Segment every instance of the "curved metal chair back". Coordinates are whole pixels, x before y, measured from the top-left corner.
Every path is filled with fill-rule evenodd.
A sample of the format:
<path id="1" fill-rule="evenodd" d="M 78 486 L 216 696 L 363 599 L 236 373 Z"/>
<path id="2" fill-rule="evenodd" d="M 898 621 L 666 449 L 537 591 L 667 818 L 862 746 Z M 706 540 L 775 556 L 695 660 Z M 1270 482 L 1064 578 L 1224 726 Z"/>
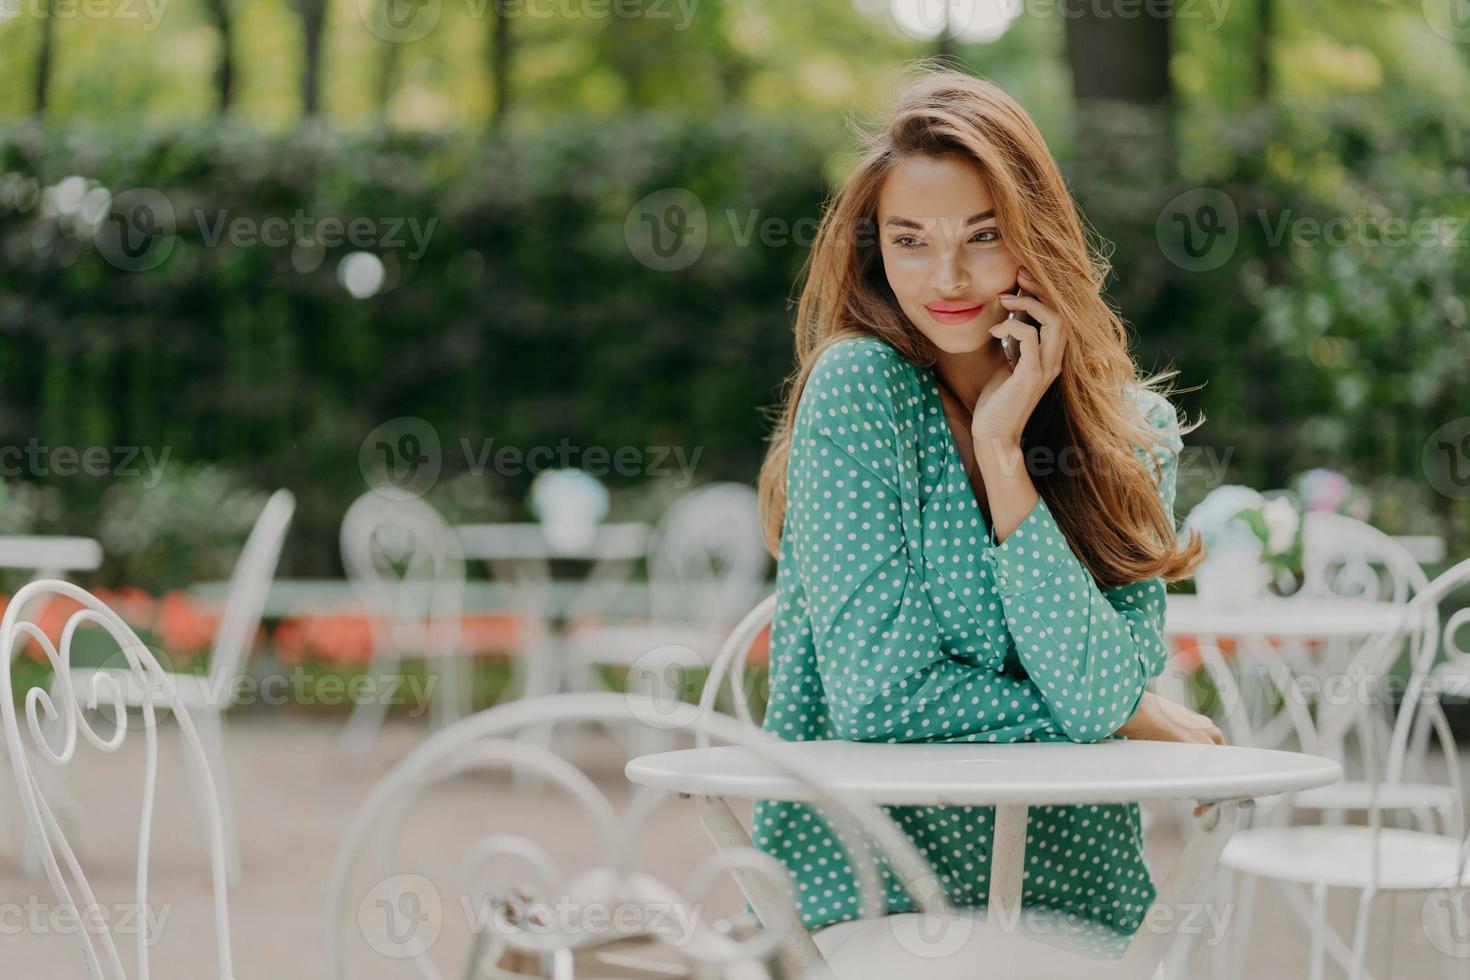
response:
<path id="1" fill-rule="evenodd" d="M 756 605 L 731 631 L 710 667 L 701 692 L 699 707 L 702 712 L 714 713 L 720 690 L 728 675 L 735 717 L 753 728 L 761 728 L 761 723 L 754 718 L 750 706 L 750 693 L 745 681 L 745 670 L 750 649 L 761 632 L 772 624 L 778 596 L 773 593 Z M 695 740 L 700 747 L 708 746 L 708 737 L 702 733 L 698 733 Z"/>
<path id="2" fill-rule="evenodd" d="M 355 705 L 343 735 L 343 747 L 350 754 L 365 755 L 388 709 L 388 692 L 396 688 L 400 663 L 405 656 L 421 656 L 434 667 L 439 688 L 431 693 L 438 702 L 432 717 L 435 726 L 468 713 L 470 692 L 464 664 L 448 663 L 460 650 L 465 584 L 464 558 L 459 538 L 431 505 L 418 498 L 397 499 L 370 490 L 355 501 L 344 516 L 340 531 L 342 559 L 354 592 L 371 624 L 373 644 L 370 673 L 383 690 Z"/>
<path id="3" fill-rule="evenodd" d="M 543 696 L 504 703 L 464 719 L 427 740 L 390 771 L 376 787 L 348 825 L 330 876 L 329 918 L 334 980 L 347 980 L 349 913 L 362 904 L 348 893 L 353 871 L 372 853 L 376 893 L 407 883 L 397 856 L 406 821 L 431 788 L 474 771 L 499 769 L 535 773 L 593 820 L 598 858 L 592 867 L 567 875 L 549 848 L 524 836 L 492 831 L 473 843 L 460 867 L 469 876 L 459 900 L 476 904 L 484 900 L 482 872 L 498 863 L 526 868 L 547 902 L 569 900 L 610 922 L 619 908 L 657 909 L 666 920 L 682 923 L 680 930 L 648 929 L 645 933 L 672 949 L 700 976 L 768 976 L 760 965 L 797 931 L 806 939 L 791 900 L 791 883 L 783 865 L 754 847 L 718 850 L 695 867 L 681 888 L 640 868 L 639 842 L 644 822 L 668 794 L 641 788 L 621 814 L 587 775 L 552 751 L 516 738 L 529 728 L 550 723 L 640 724 L 691 731 L 753 752 L 783 775 L 802 782 L 843 841 L 864 841 L 867 846 L 849 847 L 866 915 L 880 915 L 882 890 L 875 854 L 882 855 L 925 912 L 951 912 L 949 901 L 932 870 L 910 840 L 880 810 L 829 790 L 818 772 L 780 752 L 783 742 L 733 719 L 681 703 L 675 706 L 634 695 L 600 692 Z M 482 935 L 475 937 L 465 975 L 506 976 L 484 963 L 509 949 L 563 958 L 623 935 L 551 922 L 536 930 L 522 927 L 492 915 Z M 703 919 L 701 901 L 712 885 L 726 874 L 732 875 L 746 894 L 785 895 L 785 914 L 762 914 L 762 921 L 785 923 L 738 941 Z M 426 944 L 404 934 L 400 958 L 411 960 L 416 975 L 432 980 L 445 977 Z M 401 895 L 388 894 L 385 901 L 391 910 Z"/>
<path id="4" fill-rule="evenodd" d="M 5 653 L 5 669 L 0 671 L 0 719 L 22 813 L 60 907 L 88 926 L 75 931 L 89 976 L 120 980 L 128 976 L 106 916 L 94 916 L 99 907 L 94 891 L 46 796 L 49 782 L 36 766 L 64 766 L 72 761 L 81 739 L 102 752 L 116 752 L 135 729 L 145 743 L 145 765 L 135 872 L 133 902 L 143 922 L 149 922 L 149 864 L 158 767 L 156 711 L 165 704 L 176 718 L 189 766 L 206 777 L 195 791 L 203 801 L 210 852 L 217 974 L 222 980 L 233 978 L 222 818 L 218 797 L 200 738 L 184 704 L 144 697 L 138 718 L 129 717 L 125 689 L 128 684 L 165 693 L 173 688 L 165 671 L 129 626 L 105 604 L 85 590 L 64 581 L 36 580 L 18 591 L 0 621 L 0 647 Z M 79 627 L 101 627 L 118 646 L 120 663 L 110 663 L 108 670 L 91 672 L 87 690 L 77 691 L 72 684 L 71 647 Z M 23 740 L 9 665 L 26 642 L 38 644 L 56 673 L 50 690 L 37 686 L 26 692 L 24 707 L 31 746 Z M 56 644 L 26 613 L 46 605 L 35 600 L 51 596 L 72 600 L 80 607 L 67 618 Z M 149 950 L 156 937 L 143 934 L 135 944 L 135 978 L 149 977 Z M 105 706 L 112 710 L 112 731 L 100 735 L 83 712 Z"/>
<path id="5" fill-rule="evenodd" d="M 280 489 L 270 496 L 249 535 L 231 576 L 228 595 L 215 636 L 209 663 L 209 686 L 215 704 L 227 703 L 231 687 L 244 669 L 245 662 L 260 625 L 270 587 L 276 571 L 287 531 L 295 510 L 295 498 L 289 490 Z"/>
<path id="6" fill-rule="evenodd" d="M 395 658 L 408 654 L 439 655 L 453 652 L 458 643 L 464 592 L 464 561 L 458 537 L 436 511 L 420 498 L 394 499 L 369 491 L 358 498 L 345 513 L 339 534 L 343 561 L 354 591 L 374 622 L 375 645 Z"/>
<path id="7" fill-rule="evenodd" d="M 757 491 L 743 483 L 714 483 L 691 491 L 672 504 L 656 528 L 649 559 L 650 609 L 653 619 L 686 622 L 724 630 L 754 602 L 760 591 L 768 560 L 759 523 Z"/>
<path id="8" fill-rule="evenodd" d="M 1428 585 L 1427 575 L 1404 546 L 1389 535 L 1367 523 L 1341 514 L 1316 511 L 1303 515 L 1303 583 L 1297 594 L 1306 597 L 1332 597 L 1403 602 Z"/>
<path id="9" fill-rule="evenodd" d="M 1465 560 L 1440 575 L 1405 602 L 1396 627 L 1365 640 L 1345 667 L 1301 683 L 1282 659 L 1258 666 L 1257 675 L 1269 678 L 1292 722 L 1291 727 L 1301 751 L 1341 758 L 1347 738 L 1356 737 L 1370 789 L 1404 780 L 1412 734 L 1417 725 L 1431 725 L 1445 753 L 1453 799 L 1463 800 L 1457 746 L 1441 706 L 1431 669 L 1441 649 L 1453 656 L 1470 656 L 1459 648 L 1457 634 L 1470 624 L 1470 608 L 1460 609 L 1441 625 L 1439 607 L 1444 598 L 1470 585 L 1470 560 Z M 1240 695 L 1238 677 L 1217 648 L 1201 645 L 1200 658 L 1222 700 L 1221 724 L 1232 744 L 1255 745 L 1259 742 Z M 1387 688 L 1395 680 L 1394 668 L 1407 656 L 1407 672 L 1396 708 Z M 1462 803 L 1452 824 L 1456 831 L 1465 825 Z M 1270 647 L 1253 649 L 1244 656 L 1264 656 Z M 1316 714 L 1308 710 L 1315 700 Z"/>

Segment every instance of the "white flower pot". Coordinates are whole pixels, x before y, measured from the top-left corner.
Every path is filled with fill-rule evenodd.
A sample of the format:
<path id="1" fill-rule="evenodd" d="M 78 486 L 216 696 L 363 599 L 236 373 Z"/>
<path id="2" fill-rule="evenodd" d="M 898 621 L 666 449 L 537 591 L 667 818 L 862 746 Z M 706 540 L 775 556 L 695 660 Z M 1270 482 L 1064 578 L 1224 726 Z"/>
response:
<path id="1" fill-rule="evenodd" d="M 1208 557 L 1197 569 L 1194 577 L 1197 593 L 1202 601 L 1217 607 L 1237 609 L 1248 606 L 1264 594 L 1270 581 L 1270 569 L 1262 563 L 1258 554 L 1237 551 Z"/>

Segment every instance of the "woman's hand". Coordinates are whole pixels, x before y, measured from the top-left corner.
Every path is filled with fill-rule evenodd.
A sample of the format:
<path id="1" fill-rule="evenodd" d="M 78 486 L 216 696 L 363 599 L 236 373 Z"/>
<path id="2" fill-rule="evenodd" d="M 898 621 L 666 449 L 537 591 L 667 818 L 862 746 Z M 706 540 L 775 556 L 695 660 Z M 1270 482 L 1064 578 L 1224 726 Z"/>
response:
<path id="1" fill-rule="evenodd" d="M 1116 730 L 1115 734 L 1138 740 L 1189 742 L 1205 744 L 1223 744 L 1223 736 L 1219 728 L 1207 717 L 1150 691 L 1145 691 L 1132 717 Z"/>
<path id="2" fill-rule="evenodd" d="M 1017 297 L 1002 295 L 999 300 L 1006 310 L 1027 313 L 1040 324 L 1040 329 L 1015 318 L 1003 321 L 990 330 L 994 337 L 1012 336 L 1020 342 L 1020 358 L 1014 370 L 1005 363 L 994 373 L 979 395 L 972 416 L 971 433 L 978 453 L 988 450 L 1002 450 L 1019 447 L 1025 426 L 1037 404 L 1060 373 L 1068 333 L 1057 315 L 1037 293 L 1041 286 L 1023 266 L 1018 272 L 1018 285 L 1028 295 Z M 1043 332 L 1046 339 L 1043 344 L 1039 339 Z"/>
<path id="3" fill-rule="evenodd" d="M 1207 717 L 1150 691 L 1145 691 L 1133 716 L 1113 733 L 1130 739 L 1187 742 L 1206 744 L 1224 744 L 1222 732 Z M 1196 805 L 1194 814 L 1197 818 L 1204 810 L 1204 805 Z"/>

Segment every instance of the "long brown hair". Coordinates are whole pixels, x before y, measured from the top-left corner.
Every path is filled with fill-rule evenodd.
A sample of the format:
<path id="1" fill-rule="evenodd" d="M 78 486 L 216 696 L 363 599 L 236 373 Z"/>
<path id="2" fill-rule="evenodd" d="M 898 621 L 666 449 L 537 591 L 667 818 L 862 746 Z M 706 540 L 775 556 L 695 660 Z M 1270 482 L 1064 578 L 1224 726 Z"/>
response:
<path id="1" fill-rule="evenodd" d="M 886 280 L 876 233 L 877 200 L 886 176 L 897 161 L 909 154 L 961 154 L 974 162 L 988 182 L 1002 236 L 1014 258 L 1032 272 L 1070 333 L 1062 371 L 1029 419 L 1023 437 L 1028 458 L 1036 446 L 1049 448 L 1053 460 L 1079 459 L 1091 465 L 1046 467 L 1032 476 L 1072 548 L 1102 587 L 1113 587 L 1156 577 L 1173 580 L 1189 576 L 1204 557 L 1203 543 L 1193 533 L 1183 545 L 1176 540 L 1174 515 L 1166 512 L 1157 493 L 1158 471 L 1144 462 L 1133 447 L 1156 448 L 1164 436 L 1143 421 L 1128 388 L 1136 385 L 1169 398 L 1162 384 L 1179 372 L 1171 370 L 1141 379 L 1132 357 L 1125 325 L 1101 294 L 1110 267 L 1100 247 L 1094 246 L 1045 141 L 1029 115 L 997 86 L 983 79 L 924 65 L 880 126 L 863 138 L 863 157 L 824 210 L 807 265 L 795 323 L 796 366 L 759 478 L 762 524 L 768 549 L 776 555 L 785 514 L 786 473 L 798 403 L 811 369 L 824 350 L 845 337 L 876 337 L 920 368 L 935 365 L 939 353 L 930 340 L 908 322 Z"/>

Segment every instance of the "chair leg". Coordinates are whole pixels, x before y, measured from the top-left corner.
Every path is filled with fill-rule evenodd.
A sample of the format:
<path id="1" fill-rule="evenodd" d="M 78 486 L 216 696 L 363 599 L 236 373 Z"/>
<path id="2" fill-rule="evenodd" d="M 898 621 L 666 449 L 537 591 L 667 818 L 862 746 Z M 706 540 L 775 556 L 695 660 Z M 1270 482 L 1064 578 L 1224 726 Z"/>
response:
<path id="1" fill-rule="evenodd" d="M 1363 973 L 1371 922 L 1371 912 L 1376 892 L 1370 888 L 1364 890 L 1359 897 L 1357 915 L 1354 927 L 1352 954 L 1348 972 L 1349 980 L 1361 980 Z"/>
<path id="2" fill-rule="evenodd" d="M 339 751 L 359 759 L 366 757 L 376 741 L 386 716 L 390 699 L 397 687 L 398 671 L 398 660 L 375 660 L 369 669 L 374 682 L 371 697 L 356 701 L 349 716 L 339 743 Z M 388 686 L 390 679 L 393 686 Z"/>
<path id="3" fill-rule="evenodd" d="M 1309 980 L 1323 980 L 1326 954 L 1325 941 L 1327 926 L 1327 889 L 1325 883 L 1317 882 L 1312 887 L 1312 910 L 1309 961 Z"/>
<path id="4" fill-rule="evenodd" d="M 472 663 L 468 655 L 441 657 L 437 662 L 438 685 L 431 699 L 431 727 L 435 732 L 444 728 L 469 714 L 473 682 Z"/>
<path id="5" fill-rule="evenodd" d="M 195 772 L 191 774 L 196 803 L 207 846 L 212 845 L 208 840 L 207 802 L 206 787 L 212 782 L 219 810 L 222 842 L 228 883 L 233 885 L 238 882 L 242 872 L 242 860 L 230 783 L 223 750 L 222 714 L 215 710 L 205 710 L 192 717 L 202 745 L 208 772 Z"/>
<path id="6" fill-rule="evenodd" d="M 1228 980 L 1240 980 L 1245 974 L 1249 950 L 1255 898 L 1258 882 L 1256 876 L 1248 874 L 1240 874 L 1237 893 L 1238 897 L 1235 918 L 1235 940 L 1227 944 Z"/>

